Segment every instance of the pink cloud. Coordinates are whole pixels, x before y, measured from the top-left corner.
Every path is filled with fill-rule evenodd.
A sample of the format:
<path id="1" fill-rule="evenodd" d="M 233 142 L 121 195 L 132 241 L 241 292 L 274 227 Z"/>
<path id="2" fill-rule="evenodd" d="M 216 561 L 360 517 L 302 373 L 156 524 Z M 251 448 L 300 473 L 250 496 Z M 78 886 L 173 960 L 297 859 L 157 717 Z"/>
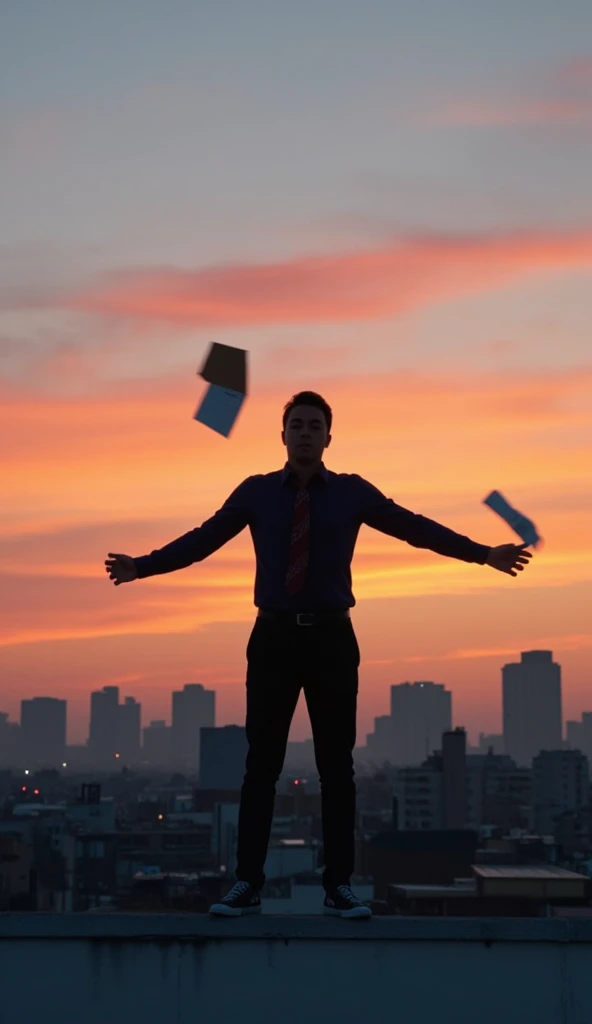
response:
<path id="1" fill-rule="evenodd" d="M 476 95 L 456 97 L 436 101 L 431 110 L 427 111 L 424 119 L 435 124 L 469 126 L 565 126 L 586 125 L 592 121 L 592 59 L 588 56 L 570 58 L 557 65 L 544 68 L 520 91 L 509 93 L 502 89 L 494 98 Z"/>
<path id="2" fill-rule="evenodd" d="M 592 85 L 592 56 L 588 55 L 584 55 L 568 59 L 561 63 L 557 69 L 555 75 L 556 80 L 562 86 L 569 86 L 574 85 L 579 86 L 588 84 Z"/>
<path id="3" fill-rule="evenodd" d="M 451 125 L 481 125 L 485 126 L 504 125 L 548 125 L 586 122 L 592 118 L 592 103 L 575 98 L 566 100 L 552 99 L 511 100 L 506 102 L 467 101 L 453 102 L 444 106 L 434 114 L 433 119 L 436 123 Z"/>
<path id="4" fill-rule="evenodd" d="M 592 265 L 592 231 L 564 233 L 518 233 L 499 235 L 442 236 L 404 239 L 379 248 L 322 256 L 304 256 L 281 262 L 262 264 L 238 264 L 192 270 L 160 269 L 114 273 L 85 288 L 54 300 L 58 306 L 92 313 L 211 327 L 252 326 L 278 323 L 339 322 L 380 319 L 444 300 L 479 292 L 529 273 L 551 269 Z"/>

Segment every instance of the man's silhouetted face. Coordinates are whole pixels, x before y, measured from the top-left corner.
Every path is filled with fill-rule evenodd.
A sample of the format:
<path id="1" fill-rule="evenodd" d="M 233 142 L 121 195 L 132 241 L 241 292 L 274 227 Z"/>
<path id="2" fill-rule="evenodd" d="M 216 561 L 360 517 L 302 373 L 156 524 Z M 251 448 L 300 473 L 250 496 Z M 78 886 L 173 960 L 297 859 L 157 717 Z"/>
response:
<path id="1" fill-rule="evenodd" d="M 325 448 L 330 444 L 331 439 L 324 414 L 321 410 L 313 406 L 305 405 L 297 405 L 290 412 L 285 428 L 282 432 L 282 441 L 286 445 L 288 460 L 292 466 L 302 468 L 311 467 L 321 462 Z"/>

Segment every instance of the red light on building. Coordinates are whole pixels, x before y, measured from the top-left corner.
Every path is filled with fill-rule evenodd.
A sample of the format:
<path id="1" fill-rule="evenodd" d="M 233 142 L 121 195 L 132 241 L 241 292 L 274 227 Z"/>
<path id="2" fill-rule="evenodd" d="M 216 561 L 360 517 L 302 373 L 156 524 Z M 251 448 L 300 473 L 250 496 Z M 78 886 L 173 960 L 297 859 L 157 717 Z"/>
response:
<path id="1" fill-rule="evenodd" d="M 21 788 L 21 791 L 25 793 L 27 792 L 27 786 L 23 785 Z"/>
<path id="2" fill-rule="evenodd" d="M 40 790 L 39 789 L 35 789 L 34 791 L 34 795 L 38 795 L 40 794 Z"/>

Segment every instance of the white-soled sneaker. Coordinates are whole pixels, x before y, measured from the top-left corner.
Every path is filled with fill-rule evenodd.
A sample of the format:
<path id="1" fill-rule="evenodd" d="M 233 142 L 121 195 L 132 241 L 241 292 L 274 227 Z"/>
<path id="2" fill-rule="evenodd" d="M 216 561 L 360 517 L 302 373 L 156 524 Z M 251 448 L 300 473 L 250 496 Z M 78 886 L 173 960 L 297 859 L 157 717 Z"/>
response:
<path id="1" fill-rule="evenodd" d="M 245 914 L 260 913 L 262 908 L 259 893 L 251 884 L 245 881 L 237 881 L 221 901 L 210 906 L 209 913 L 213 915 L 224 916 L 241 916 Z"/>
<path id="2" fill-rule="evenodd" d="M 354 893 L 349 885 L 341 885 L 326 894 L 323 911 L 325 915 L 338 916 L 344 918 L 372 918 L 372 913 L 371 908 L 366 904 L 362 903 Z"/>

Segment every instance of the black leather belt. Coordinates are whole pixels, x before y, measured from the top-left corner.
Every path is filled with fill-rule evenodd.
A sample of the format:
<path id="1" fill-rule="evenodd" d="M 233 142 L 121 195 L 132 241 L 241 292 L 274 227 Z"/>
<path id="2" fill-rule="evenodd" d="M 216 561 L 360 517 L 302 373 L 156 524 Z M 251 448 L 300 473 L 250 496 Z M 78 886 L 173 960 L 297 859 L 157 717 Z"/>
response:
<path id="1" fill-rule="evenodd" d="M 342 609 L 330 610 L 319 612 L 302 612 L 298 613 L 286 611 L 278 611 L 259 609 L 257 618 L 272 620 L 282 623 L 301 626 L 310 626 L 324 622 L 339 620 L 345 620 L 350 618 L 350 613 L 349 609 Z"/>

